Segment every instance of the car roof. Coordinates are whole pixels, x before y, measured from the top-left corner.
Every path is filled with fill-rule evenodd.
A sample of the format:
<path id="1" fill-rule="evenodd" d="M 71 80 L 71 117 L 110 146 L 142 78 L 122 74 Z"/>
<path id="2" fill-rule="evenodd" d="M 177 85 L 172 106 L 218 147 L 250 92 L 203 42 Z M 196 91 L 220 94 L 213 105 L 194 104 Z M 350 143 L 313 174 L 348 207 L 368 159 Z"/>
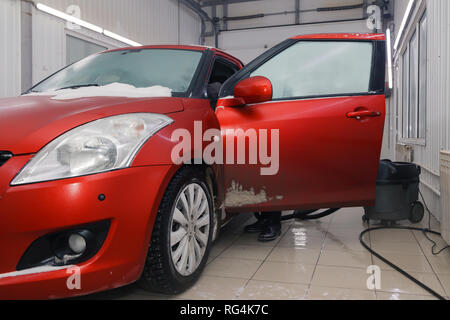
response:
<path id="1" fill-rule="evenodd" d="M 187 50 L 204 51 L 210 48 L 206 46 L 194 45 L 142 45 L 144 46 L 140 46 L 124 47 L 105 51 L 108 52 L 138 49 L 172 49 Z"/>
<path id="2" fill-rule="evenodd" d="M 110 52 L 126 50 L 147 49 L 164 49 L 183 50 L 206 51 L 208 50 L 213 51 L 218 54 L 229 58 L 244 66 L 244 64 L 237 58 L 220 49 L 213 47 L 197 45 L 143 45 L 145 46 L 131 47 L 126 47 L 108 50 L 104 52 Z"/>
<path id="3" fill-rule="evenodd" d="M 385 35 L 381 33 L 324 33 L 322 34 L 314 34 L 300 35 L 292 37 L 291 39 L 308 39 L 337 40 L 349 40 L 347 39 L 354 40 L 385 40 Z"/>

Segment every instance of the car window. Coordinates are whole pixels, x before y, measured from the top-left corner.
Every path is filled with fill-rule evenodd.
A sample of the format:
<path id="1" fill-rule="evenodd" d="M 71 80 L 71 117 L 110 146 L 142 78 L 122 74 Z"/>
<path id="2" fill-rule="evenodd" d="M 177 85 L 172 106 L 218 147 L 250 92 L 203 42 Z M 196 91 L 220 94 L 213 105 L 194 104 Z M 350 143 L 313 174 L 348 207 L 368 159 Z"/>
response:
<path id="1" fill-rule="evenodd" d="M 214 63 L 208 83 L 207 92 L 208 98 L 214 102 L 218 99 L 219 93 L 221 87 L 225 82 L 227 80 L 239 70 L 238 66 L 231 63 L 227 63 L 221 59 L 216 59 Z"/>
<path id="2" fill-rule="evenodd" d="M 217 82 L 222 84 L 229 78 L 234 74 L 235 74 L 238 69 L 238 67 L 224 62 L 220 59 L 216 59 L 213 66 L 212 72 L 210 78 L 209 83 L 213 83 Z"/>
<path id="3" fill-rule="evenodd" d="M 273 99 L 281 99 L 301 97 L 345 94 L 360 93 L 365 93 L 369 92 L 373 50 L 372 42 L 340 41 L 299 41 L 274 57 L 256 69 L 250 76 L 265 76 L 271 81 L 273 88 Z"/>
<path id="4" fill-rule="evenodd" d="M 46 91 L 79 85 L 97 85 L 101 86 L 113 83 L 122 83 L 132 85 L 138 88 L 144 88 L 158 85 L 172 89 L 173 92 L 178 92 L 182 93 L 187 91 L 194 76 L 203 53 L 199 51 L 160 49 L 132 49 L 128 50 L 113 51 L 94 55 L 86 58 L 64 69 L 45 80 L 32 89 L 34 91 Z"/>

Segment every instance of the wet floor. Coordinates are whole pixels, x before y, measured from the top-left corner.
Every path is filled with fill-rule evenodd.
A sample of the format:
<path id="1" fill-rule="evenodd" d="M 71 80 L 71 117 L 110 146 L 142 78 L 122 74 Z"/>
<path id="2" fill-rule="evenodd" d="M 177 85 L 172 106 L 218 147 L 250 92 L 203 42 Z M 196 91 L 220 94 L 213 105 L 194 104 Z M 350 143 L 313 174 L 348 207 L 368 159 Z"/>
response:
<path id="1" fill-rule="evenodd" d="M 233 299 L 294 299 L 381 300 L 436 299 L 427 292 L 367 252 L 359 241 L 359 234 L 367 227 L 362 221 L 363 208 L 352 208 L 341 210 L 329 217 L 316 221 L 307 222 L 292 220 L 283 222 L 281 237 L 275 241 L 267 243 L 261 243 L 256 240 L 256 235 L 243 233 L 243 225 L 254 222 L 253 214 L 242 214 L 223 229 L 220 238 L 214 245 L 211 251 L 208 263 L 200 279 L 191 289 L 177 296 L 166 296 L 145 292 L 136 285 L 132 285 L 86 297 L 90 299 Z M 450 296 L 450 249 L 438 256 L 432 256 L 431 251 L 431 244 L 421 232 L 402 230 L 379 230 L 366 235 L 365 240 L 372 248 L 408 272 L 440 294 L 446 297 Z M 368 266 L 378 266 L 380 271 L 379 288 L 368 288 L 367 281 L 369 277 Z M 444 241 L 439 237 L 433 236 L 439 247 L 445 246 Z M 433 218 L 432 223 L 433 229 L 439 231 L 439 224 Z M 415 226 L 425 226 L 429 221 L 423 223 Z"/>

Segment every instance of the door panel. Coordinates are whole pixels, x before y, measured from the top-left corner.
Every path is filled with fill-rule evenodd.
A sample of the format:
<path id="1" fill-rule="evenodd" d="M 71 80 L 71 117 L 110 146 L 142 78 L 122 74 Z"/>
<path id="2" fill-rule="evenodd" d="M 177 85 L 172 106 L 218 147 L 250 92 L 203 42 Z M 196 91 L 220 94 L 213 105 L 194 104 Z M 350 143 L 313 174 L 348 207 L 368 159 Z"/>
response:
<path id="1" fill-rule="evenodd" d="M 238 123 L 240 129 L 279 129 L 279 174 L 261 176 L 260 171 L 261 165 L 225 165 L 225 181 L 228 191 L 233 190 L 232 184 L 241 186 L 243 191 L 253 190 L 255 195 L 265 194 L 267 202 L 234 207 L 235 211 L 240 211 L 245 208 L 259 211 L 353 206 L 373 204 L 375 194 L 375 184 L 381 147 L 385 108 L 385 95 L 355 97 L 341 97 L 307 100 L 273 102 L 236 108 L 224 108 L 217 111 L 225 146 L 227 141 L 226 134 L 227 129 L 235 129 Z M 362 106 L 381 114 L 375 117 L 350 118 L 346 115 Z M 226 210 L 234 210 L 229 205 Z"/>
<path id="2" fill-rule="evenodd" d="M 260 144 L 265 137 L 260 130 L 267 130 L 270 142 L 271 130 L 278 130 L 279 169 L 276 175 L 261 175 L 261 169 L 268 165 L 249 163 L 250 139 L 247 139 L 247 152 L 245 164 L 225 162 L 224 171 L 227 194 L 225 204 L 228 211 L 261 211 L 322 208 L 372 205 L 375 199 L 376 180 L 381 149 L 385 110 L 384 81 L 385 62 L 383 41 L 323 41 L 287 42 L 285 50 L 278 50 L 272 57 L 258 58 L 259 64 L 252 63 L 238 74 L 221 90 L 223 98 L 238 81 L 253 76 L 265 76 L 271 81 L 275 100 L 241 107 L 219 107 L 216 112 L 221 127 L 225 150 L 232 138 L 235 142 L 235 161 L 236 157 L 236 138 L 232 137 L 229 130 L 255 130 Z M 272 150 L 269 142 L 268 151 Z"/>

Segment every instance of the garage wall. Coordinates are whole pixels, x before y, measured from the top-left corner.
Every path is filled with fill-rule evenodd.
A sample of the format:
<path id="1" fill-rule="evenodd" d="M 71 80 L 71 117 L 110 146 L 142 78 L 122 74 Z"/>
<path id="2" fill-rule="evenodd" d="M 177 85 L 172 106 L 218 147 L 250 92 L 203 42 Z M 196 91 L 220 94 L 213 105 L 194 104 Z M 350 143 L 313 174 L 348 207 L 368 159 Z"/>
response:
<path id="1" fill-rule="evenodd" d="M 441 215 L 440 196 L 440 150 L 450 150 L 450 95 L 449 91 L 450 83 L 450 39 L 449 35 L 450 25 L 450 2 L 446 0 L 417 0 L 415 8 L 412 13 L 405 31 L 404 37 L 399 46 L 398 53 L 394 55 L 395 62 L 394 67 L 394 94 L 390 100 L 393 109 L 391 121 L 391 148 L 390 153 L 391 159 L 400 159 L 401 154 L 396 151 L 395 147 L 406 145 L 412 148 L 412 161 L 422 166 L 421 188 L 430 209 L 439 220 Z M 426 113 L 426 132 L 424 141 L 404 140 L 401 136 L 401 131 L 403 118 L 402 111 L 402 60 L 401 55 L 414 31 L 417 23 L 425 10 L 427 17 L 427 63 L 426 84 L 427 92 L 425 109 Z M 395 23 L 398 29 L 403 18 L 408 1 L 395 1 Z"/>
<path id="2" fill-rule="evenodd" d="M 233 3 L 228 5 L 228 12 L 224 12 L 223 6 L 215 6 L 216 14 L 220 19 L 224 16 L 233 17 L 261 14 L 267 15 L 265 17 L 245 20 L 222 22 L 219 40 L 219 47 L 235 55 L 246 63 L 250 61 L 261 53 L 285 39 L 298 34 L 333 32 L 370 32 L 364 18 L 366 14 L 362 8 L 347 10 L 317 12 L 316 8 L 364 4 L 364 0 L 341 0 L 337 1 L 321 0 L 300 0 L 299 24 L 296 24 L 296 14 L 291 12 L 296 10 L 296 0 L 261 0 L 244 3 Z M 214 45 L 214 37 L 207 37 L 207 45 Z M 210 14 L 214 14 L 213 8 L 206 8 Z M 345 20 L 341 22 L 325 23 L 329 21 L 340 21 Z"/>
<path id="3" fill-rule="evenodd" d="M 177 44 L 181 43 L 198 44 L 200 39 L 201 25 L 200 19 L 190 10 L 179 4 L 177 0 L 95 0 L 42 0 L 41 2 L 53 8 L 65 12 L 70 5 L 77 5 L 80 9 L 81 19 L 92 23 L 125 37 L 144 44 Z M 33 8 L 32 44 L 33 70 L 32 80 L 34 84 L 66 65 L 66 36 L 70 35 L 93 42 L 109 49 L 126 46 L 124 44 L 101 34 L 82 28 L 73 30 L 67 27 L 66 23 L 62 20 Z"/>
<path id="4" fill-rule="evenodd" d="M 187 8 L 182 5 L 176 0 L 89 0 L 38 0 L 51 7 L 65 12 L 70 5 L 75 5 L 80 6 L 82 19 L 143 44 L 149 44 L 162 43 L 166 44 L 189 43 L 198 43 L 201 30 L 200 19 Z"/>
<path id="5" fill-rule="evenodd" d="M 0 97 L 5 96 L 13 96 L 20 93 L 21 85 L 20 77 L 21 71 L 21 55 L 20 48 L 21 44 L 20 27 L 20 2 L 15 0 L 0 0 L 0 82 Z"/>
<path id="6" fill-rule="evenodd" d="M 63 67 L 65 63 L 65 24 L 63 20 L 57 18 L 34 9 L 33 8 L 32 13 L 32 83 L 34 84 Z"/>
<path id="7" fill-rule="evenodd" d="M 260 18 L 237 21 L 228 21 L 228 30 L 257 27 L 264 27 L 268 26 L 294 24 L 295 22 L 295 13 L 291 13 L 296 9 L 296 0 L 260 0 L 251 2 L 239 3 L 232 3 L 228 5 L 228 17 L 242 16 L 260 14 L 266 14 L 267 16 Z M 333 11 L 326 11 L 318 12 L 314 10 L 318 8 L 355 5 L 367 2 L 363 0 L 300 0 L 300 10 L 299 23 L 306 23 L 321 22 L 330 20 L 362 19 L 365 15 L 362 8 L 349 10 Z M 216 6 L 216 12 L 218 17 L 224 17 L 224 11 L 223 6 Z M 211 7 L 206 8 L 212 14 Z M 226 29 L 223 23 L 221 29 Z M 282 14 L 272 15 L 275 13 L 280 13 Z"/>
<path id="8" fill-rule="evenodd" d="M 32 32 L 31 44 L 32 58 L 32 84 L 35 84 L 55 72 L 62 68 L 66 65 L 66 39 L 67 35 L 71 35 L 81 39 L 101 45 L 108 49 L 118 48 L 125 45 L 121 42 L 111 39 L 105 36 L 83 28 L 74 30 L 67 28 L 66 21 L 40 11 L 33 7 L 31 11 L 32 13 L 32 24 L 31 28 Z"/>
<path id="9" fill-rule="evenodd" d="M 201 22 L 199 18 L 192 10 L 188 9 L 182 5 L 180 5 L 179 10 L 180 10 L 179 19 L 179 39 L 178 44 L 193 44 L 195 45 L 200 44 L 201 26 Z"/>
<path id="10" fill-rule="evenodd" d="M 250 29 L 240 30 L 224 32 L 220 33 L 219 38 L 220 47 L 231 54 L 239 58 L 246 64 L 270 48 L 282 41 L 290 37 L 301 34 L 336 32 L 367 32 L 366 20 L 357 20 L 357 21 L 333 23 L 311 24 L 293 26 Z"/>

